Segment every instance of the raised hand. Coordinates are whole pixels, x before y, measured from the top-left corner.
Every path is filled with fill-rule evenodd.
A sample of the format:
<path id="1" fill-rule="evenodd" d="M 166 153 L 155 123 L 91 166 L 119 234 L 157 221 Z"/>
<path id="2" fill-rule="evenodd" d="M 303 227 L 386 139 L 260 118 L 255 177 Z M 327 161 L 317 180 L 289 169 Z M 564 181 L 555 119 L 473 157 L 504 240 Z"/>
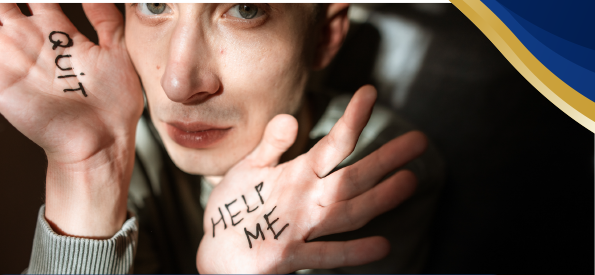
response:
<path id="1" fill-rule="evenodd" d="M 253 152 L 231 169 L 211 194 L 204 216 L 204 234 L 197 256 L 197 268 L 202 273 L 287 273 L 306 268 L 333 268 L 342 266 L 359 265 L 381 259 L 388 253 L 389 247 L 387 240 L 381 237 L 373 237 L 343 242 L 306 242 L 321 236 L 354 230 L 364 225 L 370 220 L 380 214 L 395 207 L 413 193 L 416 183 L 415 176 L 409 171 L 401 171 L 378 183 L 389 172 L 411 160 L 423 152 L 426 146 L 425 136 L 419 132 L 411 132 L 393 140 L 355 164 L 329 174 L 336 166 L 352 152 L 359 136 L 370 116 L 377 93 L 372 86 L 363 86 L 353 97 L 343 116 L 336 124 L 328 135 L 321 140 L 308 152 L 289 162 L 277 165 L 280 156 L 294 141 L 297 131 L 297 122 L 290 115 L 278 115 L 268 125 L 261 143 Z"/>
<path id="2" fill-rule="evenodd" d="M 29 17 L 23 16 L 16 4 L 0 4 L 0 72 L 0 113 L 21 132 L 44 149 L 48 158 L 48 167 L 46 203 L 46 218 L 55 226 L 55 230 L 74 235 L 105 237 L 116 232 L 124 220 L 126 211 L 126 195 L 134 158 L 134 137 L 136 124 L 142 111 L 143 102 L 139 79 L 129 58 L 124 42 L 123 17 L 113 4 L 83 4 L 86 14 L 98 33 L 99 45 L 94 44 L 78 31 L 63 13 L 58 4 L 45 4 L 37 3 L 28 5 L 33 15 Z"/>

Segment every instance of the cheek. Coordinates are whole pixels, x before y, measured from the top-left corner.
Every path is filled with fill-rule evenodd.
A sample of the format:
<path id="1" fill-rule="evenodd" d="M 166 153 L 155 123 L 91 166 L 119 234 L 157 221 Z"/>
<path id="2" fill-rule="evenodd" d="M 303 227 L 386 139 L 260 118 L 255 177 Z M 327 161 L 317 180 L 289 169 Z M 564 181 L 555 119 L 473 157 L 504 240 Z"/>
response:
<path id="1" fill-rule="evenodd" d="M 303 63 L 300 54 L 301 50 L 290 43 L 281 40 L 265 39 L 260 38 L 251 40 L 263 41 L 259 43 L 225 43 L 233 46 L 222 47 L 218 53 L 221 59 L 220 74 L 227 91 L 243 91 L 241 95 L 245 100 L 250 102 L 247 106 L 262 114 L 267 120 L 280 113 L 295 113 L 304 90 L 307 69 Z"/>
<path id="2" fill-rule="evenodd" d="M 218 74 L 223 84 L 224 91 L 220 98 L 227 103 L 234 104 L 242 109 L 243 113 L 242 123 L 238 126 L 236 134 L 226 145 L 229 149 L 225 154 L 235 161 L 245 156 L 257 146 L 261 139 L 267 124 L 276 115 L 282 113 L 292 114 L 296 112 L 303 94 L 305 83 L 302 79 L 303 71 L 299 57 L 293 54 L 296 50 L 283 43 L 241 43 L 242 40 L 236 38 L 235 43 L 221 43 L 215 52 L 218 56 Z"/>
<path id="3" fill-rule="evenodd" d="M 168 54 L 168 49 L 169 35 L 165 28 L 161 28 L 137 26 L 132 21 L 130 28 L 127 24 L 126 34 L 126 41 L 128 52 L 141 80 L 147 99 L 149 105 L 152 117 L 154 117 L 153 112 L 159 107 L 155 104 L 162 102 L 167 102 L 167 98 L 161 87 L 161 78 L 164 72 Z"/>
<path id="4" fill-rule="evenodd" d="M 126 32 L 126 44 L 131 59 L 142 81 L 145 89 L 147 93 L 152 92 L 148 87 L 155 87 L 156 83 L 160 88 L 160 79 L 163 74 L 168 54 L 168 47 L 169 37 L 168 26 L 152 27 L 144 27 L 133 21 L 127 25 Z"/>

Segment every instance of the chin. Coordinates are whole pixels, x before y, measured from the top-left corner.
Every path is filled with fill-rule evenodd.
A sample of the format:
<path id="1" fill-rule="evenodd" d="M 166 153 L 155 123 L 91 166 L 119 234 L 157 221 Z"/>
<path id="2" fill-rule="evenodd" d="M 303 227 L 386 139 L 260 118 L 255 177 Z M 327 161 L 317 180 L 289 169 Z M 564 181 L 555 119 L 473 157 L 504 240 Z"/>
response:
<path id="1" fill-rule="evenodd" d="M 172 158 L 176 166 L 182 171 L 186 173 L 194 175 L 211 176 L 223 176 L 233 166 L 229 165 L 225 166 L 220 165 L 204 166 L 199 167 L 196 165 L 189 165 L 189 163 L 184 161 L 180 162 L 176 162 L 174 158 Z"/>
<path id="2" fill-rule="evenodd" d="M 203 150 L 199 150 L 184 148 L 178 145 L 168 146 L 166 143 L 166 148 L 170 157 L 176 166 L 185 173 L 197 175 L 212 176 L 222 176 L 231 168 L 236 161 L 222 158 L 222 154 L 217 154 L 216 150 L 211 150 L 212 152 L 200 152 Z M 169 148 L 167 147 L 179 147 L 177 148 Z"/>

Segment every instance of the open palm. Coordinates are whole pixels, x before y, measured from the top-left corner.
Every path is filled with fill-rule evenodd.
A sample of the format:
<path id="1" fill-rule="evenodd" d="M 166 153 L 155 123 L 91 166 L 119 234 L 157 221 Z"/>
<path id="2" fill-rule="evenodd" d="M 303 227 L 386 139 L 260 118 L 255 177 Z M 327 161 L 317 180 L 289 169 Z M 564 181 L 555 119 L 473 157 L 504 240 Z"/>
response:
<path id="1" fill-rule="evenodd" d="M 277 165 L 278 158 L 294 141 L 297 131 L 297 122 L 290 115 L 278 115 L 268 125 L 261 143 L 253 152 L 231 169 L 213 191 L 205 210 L 204 220 L 205 234 L 201 242 L 197 257 L 197 267 L 201 273 L 272 273 L 283 274 L 306 268 L 330 268 L 352 265 L 359 265 L 380 259 L 388 253 L 388 241 L 380 236 L 344 242 L 307 242 L 321 236 L 354 230 L 361 227 L 374 217 L 395 207 L 412 194 L 415 188 L 415 176 L 409 171 L 401 171 L 376 185 L 385 174 L 411 160 L 423 152 L 426 146 L 426 138 L 419 132 L 411 132 L 393 140 L 357 163 L 328 175 L 338 164 L 352 152 L 359 136 L 369 117 L 377 94 L 372 86 L 364 86 L 354 96 L 342 117 L 327 136 L 321 140 L 308 152 L 289 162 Z"/>
<path id="2" fill-rule="evenodd" d="M 100 44 L 96 45 L 79 32 L 62 12 L 58 4 L 30 4 L 32 16 L 24 16 L 15 4 L 0 4 L 0 47 L 0 72 L 0 113 L 21 132 L 44 149 L 49 157 L 60 163 L 71 164 L 87 160 L 102 150 L 112 146 L 128 146 L 134 135 L 135 126 L 142 109 L 142 95 L 138 77 L 128 57 L 123 38 L 124 32 L 122 16 L 113 4 L 84 4 L 86 14 L 98 33 Z"/>

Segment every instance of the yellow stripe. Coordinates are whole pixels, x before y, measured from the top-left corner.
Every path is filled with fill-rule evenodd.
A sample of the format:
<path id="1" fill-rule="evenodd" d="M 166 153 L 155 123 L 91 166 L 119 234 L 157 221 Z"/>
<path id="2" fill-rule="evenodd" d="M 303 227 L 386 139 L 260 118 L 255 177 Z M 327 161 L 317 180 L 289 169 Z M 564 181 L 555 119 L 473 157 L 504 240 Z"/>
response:
<path id="1" fill-rule="evenodd" d="M 531 84 L 549 100 L 564 112 L 586 128 L 595 133 L 595 103 L 584 96 L 569 86 L 561 80 L 549 70 L 538 60 L 534 57 L 502 21 L 487 7 L 480 0 L 451 0 L 452 3 L 464 14 L 483 32 L 505 57 Z"/>

